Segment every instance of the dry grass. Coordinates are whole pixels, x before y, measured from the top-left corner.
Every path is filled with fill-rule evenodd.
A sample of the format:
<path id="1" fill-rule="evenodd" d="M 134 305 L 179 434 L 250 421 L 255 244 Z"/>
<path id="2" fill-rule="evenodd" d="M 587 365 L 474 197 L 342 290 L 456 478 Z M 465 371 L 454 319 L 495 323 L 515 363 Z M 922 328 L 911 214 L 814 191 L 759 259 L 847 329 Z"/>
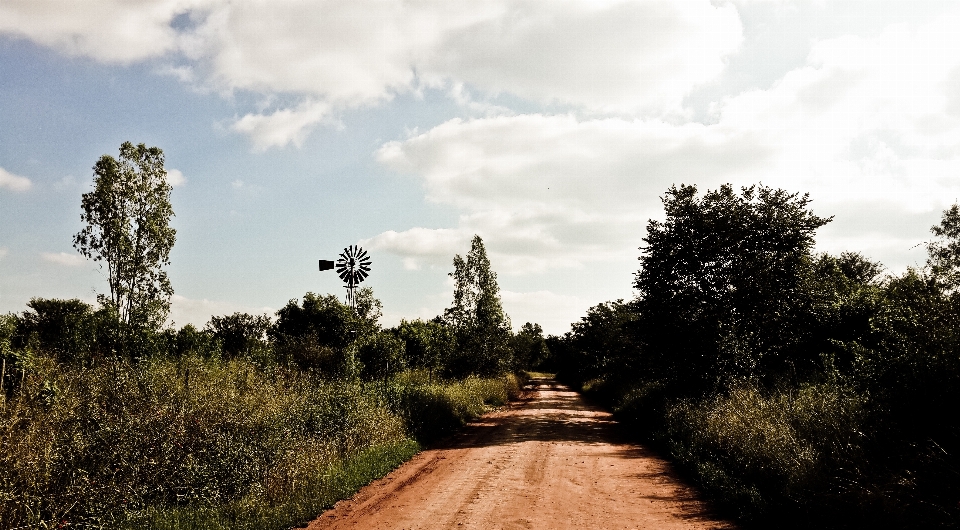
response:
<path id="1" fill-rule="evenodd" d="M 145 527 L 208 528 L 221 519 L 242 528 L 241 520 L 257 521 L 251 528 L 288 525 L 297 522 L 283 519 L 321 509 L 333 496 L 346 494 L 409 457 L 419 446 L 409 435 L 433 431 L 444 419 L 456 418 L 456 425 L 496 404 L 503 404 L 517 381 L 472 379 L 444 384 L 422 384 L 416 375 L 401 375 L 386 383 L 328 382 L 288 370 L 265 371 L 244 360 L 224 362 L 190 358 L 133 363 L 109 362 L 90 368 L 68 367 L 39 356 L 33 361 L 15 395 L 0 407 L 0 528 L 44 528 L 67 524 L 80 528 L 116 528 L 136 519 L 153 521 Z M 303 492 L 327 492 L 311 503 L 303 500 Z M 167 525 L 166 513 L 181 523 Z"/>

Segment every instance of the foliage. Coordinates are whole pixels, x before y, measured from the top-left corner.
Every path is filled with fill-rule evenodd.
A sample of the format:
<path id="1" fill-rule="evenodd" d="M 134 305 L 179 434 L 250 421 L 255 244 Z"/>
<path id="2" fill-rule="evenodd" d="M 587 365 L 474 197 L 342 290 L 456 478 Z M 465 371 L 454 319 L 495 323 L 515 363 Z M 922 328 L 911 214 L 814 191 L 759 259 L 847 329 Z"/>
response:
<path id="1" fill-rule="evenodd" d="M 220 517 L 229 516 L 239 528 L 289 527 L 352 492 L 372 477 L 383 474 L 417 449 L 410 435 L 428 439 L 489 409 L 487 404 L 503 404 L 517 382 L 509 378 L 442 383 L 423 374 L 401 373 L 387 380 L 370 383 L 321 380 L 299 371 L 262 367 L 243 359 L 158 358 L 136 362 L 120 359 L 105 361 L 90 367 L 62 364 L 42 355 L 34 358 L 21 389 L 0 408 L 0 528 L 53 526 L 63 521 L 78 528 L 142 527 L 145 521 L 162 528 L 179 520 L 189 528 L 212 528 Z"/>
<path id="2" fill-rule="evenodd" d="M 267 315 L 253 315 L 238 312 L 231 315 L 219 317 L 213 315 L 206 326 L 212 337 L 220 342 L 222 354 L 227 358 L 244 357 L 252 359 L 263 359 L 269 357 L 266 353 L 269 347 L 266 341 L 268 328 L 273 324 Z"/>
<path id="3" fill-rule="evenodd" d="M 465 260 L 457 254 L 454 259 L 454 270 L 450 275 L 454 281 L 454 297 L 452 306 L 444 311 L 444 319 L 457 336 L 459 358 L 447 368 L 457 369 L 460 373 L 495 374 L 508 370 L 512 363 L 509 341 L 511 330 L 509 318 L 503 310 L 495 273 L 492 269 L 481 238 L 475 235 Z"/>
<path id="4" fill-rule="evenodd" d="M 539 324 L 527 322 L 521 327 L 520 331 L 511 338 L 511 348 L 513 352 L 513 356 L 514 370 L 524 370 L 536 368 L 546 361 L 550 354 L 544 337 L 542 328 Z"/>
<path id="5" fill-rule="evenodd" d="M 960 523 L 960 421 L 950 412 L 960 408 L 960 272 L 960 206 L 949 208 L 933 231 L 927 267 L 884 277 L 882 266 L 856 253 L 812 255 L 814 231 L 829 220 L 810 213 L 808 197 L 760 187 L 746 188 L 738 195 L 728 186 L 699 197 L 692 186 L 671 187 L 664 199 L 666 220 L 650 222 L 636 279 L 637 300 L 597 305 L 563 337 L 547 337 L 552 363 L 566 379 L 605 400 L 636 434 L 661 445 L 724 508 L 759 527 L 817 527 L 956 528 Z"/>
<path id="6" fill-rule="evenodd" d="M 553 358 L 553 367 L 558 373 L 558 377 L 580 383 L 592 379 L 618 374 L 628 376 L 634 374 L 637 348 L 635 337 L 635 327 L 637 319 L 636 308 L 620 300 L 598 304 L 588 309 L 587 313 L 579 322 L 573 323 L 570 332 L 548 348 Z"/>
<path id="7" fill-rule="evenodd" d="M 394 329 L 394 333 L 403 341 L 407 365 L 413 368 L 425 368 L 431 373 L 442 368 L 451 357 L 456 347 L 456 339 L 451 329 L 440 320 L 426 321 L 417 319 L 412 321 L 402 320 L 400 324 Z"/>
<path id="8" fill-rule="evenodd" d="M 277 321 L 267 332 L 277 349 L 276 356 L 283 361 L 291 362 L 304 369 L 316 369 L 331 376 L 338 376 L 353 372 L 354 360 L 348 357 L 352 353 L 346 347 L 355 341 L 360 333 L 369 329 L 372 325 L 358 318 L 350 307 L 342 303 L 333 295 L 321 296 L 308 292 L 304 296 L 301 304 L 295 298 L 277 312 Z"/>
<path id="9" fill-rule="evenodd" d="M 406 366 L 405 343 L 394 334 L 389 332 L 381 331 L 363 338 L 357 342 L 357 352 L 356 356 L 361 366 L 361 376 L 365 379 L 370 380 L 383 379 L 403 371 Z"/>
<path id="10" fill-rule="evenodd" d="M 111 297 L 100 296 L 101 304 L 116 309 L 121 323 L 155 329 L 162 325 L 167 315 L 173 290 L 163 266 L 169 264 L 169 254 L 175 242 L 176 231 L 168 225 L 174 214 L 170 201 L 171 186 L 166 179 L 163 151 L 159 148 L 125 142 L 121 145 L 119 160 L 104 154 L 94 166 L 94 190 L 83 195 L 81 220 L 87 225 L 74 237 L 74 246 L 86 257 L 106 264 Z"/>
<path id="11" fill-rule="evenodd" d="M 782 373 L 799 365 L 806 370 L 814 360 L 803 347 L 811 301 L 805 282 L 810 265 L 814 231 L 831 220 L 816 216 L 807 209 L 810 198 L 764 187 L 747 187 L 737 194 L 727 185 L 698 197 L 696 186 L 670 187 L 663 199 L 666 221 L 649 221 L 635 284 L 647 366 L 659 377 L 672 377 L 692 391 L 718 382 L 717 377 L 741 377 L 762 372 Z"/>

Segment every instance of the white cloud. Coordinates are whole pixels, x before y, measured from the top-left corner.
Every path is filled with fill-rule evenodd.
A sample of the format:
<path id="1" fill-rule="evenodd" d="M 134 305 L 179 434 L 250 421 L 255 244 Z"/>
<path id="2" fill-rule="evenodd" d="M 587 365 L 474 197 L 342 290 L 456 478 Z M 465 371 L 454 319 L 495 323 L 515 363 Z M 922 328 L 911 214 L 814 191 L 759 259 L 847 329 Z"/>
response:
<path id="1" fill-rule="evenodd" d="M 0 167 L 0 188 L 5 188 L 15 192 L 21 192 L 29 190 L 32 186 L 32 182 L 27 178 L 13 174 Z"/>
<path id="2" fill-rule="evenodd" d="M 0 247 L 0 260 L 2 260 L 8 255 L 9 251 L 9 249 L 5 247 Z"/>
<path id="3" fill-rule="evenodd" d="M 601 112 L 621 112 L 659 115 L 667 111 L 679 111 L 681 99 L 692 87 L 715 78 L 724 67 L 724 57 L 736 50 L 742 39 L 742 29 L 736 9 L 732 4 L 718 4 L 707 1 L 654 1 L 637 2 L 506 2 L 503 11 L 447 35 L 425 63 L 433 74 L 462 81 L 490 92 L 508 92 L 543 102 L 561 102 Z"/>
<path id="4" fill-rule="evenodd" d="M 459 225 L 442 229 L 460 234 L 479 233 L 507 272 L 532 272 L 599 261 L 634 259 L 648 218 L 663 215 L 658 198 L 670 184 L 695 183 L 703 190 L 728 182 L 738 185 L 758 183 L 811 194 L 814 209 L 823 216 L 849 211 L 824 232 L 823 247 L 863 251 L 897 268 L 917 261 L 910 248 L 922 241 L 942 210 L 960 197 L 960 55 L 947 51 L 960 49 L 957 15 L 946 15 L 918 27 L 895 25 L 871 37 L 844 36 L 815 42 L 806 64 L 790 72 L 768 89 L 749 91 L 717 102 L 717 124 L 676 123 L 652 119 L 585 119 L 572 116 L 527 115 L 469 120 L 452 120 L 404 140 L 386 143 L 376 154 L 381 164 L 422 180 L 429 200 L 460 209 Z M 424 228 L 389 235 L 392 244 L 381 247 L 414 262 L 430 259 L 430 253 L 420 250 L 423 241 L 438 237 Z M 862 225 L 863 218 L 912 221 Z"/>
<path id="5" fill-rule="evenodd" d="M 49 46 L 69 55 L 92 57 L 103 62 L 128 63 L 160 55 L 178 49 L 178 34 L 170 25 L 174 17 L 202 3 L 182 0 L 88 0 L 81 2 L 70 0 L 5 0 L 0 6 L 0 32 L 30 39 L 45 46 Z"/>
<path id="6" fill-rule="evenodd" d="M 211 316 L 219 316 L 228 315 L 239 312 L 257 315 L 265 313 L 272 317 L 276 310 L 269 307 L 252 307 L 227 301 L 217 301 L 205 299 L 191 299 L 174 293 L 171 300 L 170 320 L 180 327 L 189 323 L 201 328 L 210 320 Z"/>
<path id="7" fill-rule="evenodd" d="M 167 182 L 173 187 L 178 187 L 183 185 L 186 183 L 186 179 L 182 172 L 176 169 L 167 169 Z"/>
<path id="8" fill-rule="evenodd" d="M 615 118 L 581 121 L 572 116 L 525 115 L 463 121 L 457 118 L 404 141 L 388 142 L 377 153 L 378 160 L 387 167 L 422 178 L 429 200 L 458 207 L 462 212 L 458 228 L 433 230 L 418 227 L 401 233 L 388 232 L 370 239 L 370 246 L 400 255 L 409 266 L 444 254 L 448 260 L 453 248 L 463 249 L 474 232 L 487 240 L 488 251 L 505 273 L 536 272 L 557 268 L 582 267 L 587 263 L 635 256 L 647 219 L 658 214 L 660 196 L 670 184 L 684 182 L 719 183 L 762 168 L 772 153 L 762 139 L 718 125 L 673 126 L 659 121 L 626 120 Z"/>
<path id="9" fill-rule="evenodd" d="M 77 253 L 68 253 L 62 252 L 56 253 L 46 252 L 42 252 L 41 256 L 45 261 L 68 267 L 78 267 L 87 264 L 87 259 Z"/>
<path id="10" fill-rule="evenodd" d="M 646 116 L 680 112 L 680 100 L 695 86 L 715 78 L 724 67 L 724 57 L 737 50 L 743 33 L 735 6 L 706 0 L 636 0 L 543 2 L 528 0 L 477 2 L 370 0 L 303 2 L 296 0 L 154 0 L 124 1 L 10 0 L 0 6 L 0 32 L 23 37 L 70 54 L 123 63 L 161 57 L 176 64 L 158 68 L 190 84 L 197 83 L 227 94 L 239 89 L 268 95 L 288 94 L 301 102 L 266 114 L 245 114 L 231 129 L 250 136 L 257 150 L 299 143 L 331 110 L 376 104 L 425 86 L 455 88 L 466 84 L 485 94 L 511 93 L 538 102 L 567 104 L 593 112 L 643 112 Z M 473 101 L 471 106 L 497 112 L 497 107 Z"/>
<path id="11" fill-rule="evenodd" d="M 462 254 L 469 245 L 472 235 L 460 229 L 430 229 L 418 227 L 399 233 L 392 230 L 380 234 L 372 238 L 361 240 L 359 244 L 372 250 L 382 250 L 392 253 L 401 257 L 405 268 L 409 270 L 419 269 L 424 261 L 436 265 L 448 265 L 453 256 L 458 253 Z"/>
<path id="12" fill-rule="evenodd" d="M 271 114 L 247 114 L 235 122 L 231 127 L 234 131 L 244 133 L 250 136 L 256 150 L 262 151 L 274 147 L 282 147 L 290 143 L 299 147 L 311 129 L 325 117 L 330 107 L 328 103 L 317 101 L 304 103 L 294 110 L 288 109 L 277 110 Z"/>
<path id="13" fill-rule="evenodd" d="M 505 312 L 510 316 L 514 329 L 519 330 L 524 323 L 529 322 L 540 324 L 546 334 L 562 334 L 570 329 L 570 324 L 579 320 L 596 301 L 589 301 L 576 296 L 559 295 L 549 291 L 523 292 L 513 292 L 504 290 L 500 293 Z"/>

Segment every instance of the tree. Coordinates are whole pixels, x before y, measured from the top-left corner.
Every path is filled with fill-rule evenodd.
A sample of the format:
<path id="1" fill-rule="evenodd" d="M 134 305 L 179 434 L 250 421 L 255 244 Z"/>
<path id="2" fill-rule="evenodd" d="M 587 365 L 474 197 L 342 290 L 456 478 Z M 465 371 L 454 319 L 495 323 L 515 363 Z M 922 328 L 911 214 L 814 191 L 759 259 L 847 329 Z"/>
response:
<path id="1" fill-rule="evenodd" d="M 960 284 L 960 205 L 955 204 L 943 212 L 940 224 L 930 228 L 936 238 L 928 244 L 928 265 L 933 275 L 942 285 L 947 292 L 955 292 Z"/>
<path id="2" fill-rule="evenodd" d="M 544 337 L 542 328 L 539 324 L 527 322 L 521 327 L 520 331 L 513 336 L 511 341 L 511 345 L 513 352 L 514 369 L 530 369 L 538 367 L 549 357 L 550 353 Z"/>
<path id="3" fill-rule="evenodd" d="M 261 357 L 268 348 L 266 341 L 266 334 L 271 325 L 270 318 L 266 315 L 253 315 L 238 312 L 231 315 L 221 317 L 213 316 L 206 326 L 206 330 L 210 332 L 214 338 L 220 341 L 222 353 L 227 358 L 245 357 L 252 358 Z"/>
<path id="4" fill-rule="evenodd" d="M 85 257 L 106 264 L 111 297 L 97 296 L 102 305 L 114 307 L 121 322 L 154 329 L 162 324 L 168 313 L 173 290 L 163 266 L 169 265 L 169 254 L 175 242 L 176 231 L 168 224 L 174 215 L 170 200 L 171 187 L 166 178 L 163 152 L 160 148 L 125 142 L 121 145 L 119 160 L 104 154 L 94 166 L 94 191 L 82 195 L 82 220 L 87 224 L 74 238 L 74 247 Z"/>
<path id="5" fill-rule="evenodd" d="M 676 378 L 695 385 L 720 376 L 746 376 L 756 373 L 763 362 L 766 374 L 789 369 L 804 355 L 816 358 L 816 354 L 801 347 L 809 330 L 807 323 L 813 298 L 806 280 L 810 272 L 815 231 L 832 219 L 818 217 L 808 210 L 809 197 L 760 186 L 744 187 L 738 195 L 729 184 L 698 197 L 696 186 L 671 186 L 663 199 L 667 220 L 649 222 L 636 279 L 644 354 L 650 367 L 661 372 L 658 377 Z"/>
<path id="6" fill-rule="evenodd" d="M 454 304 L 444 312 L 444 318 L 456 333 L 461 357 L 459 371 L 492 374 L 508 369 L 511 364 L 509 341 L 511 332 L 510 319 L 503 310 L 495 273 L 492 269 L 481 238 L 475 234 L 466 260 L 457 254 L 454 259 L 454 270 L 450 275 L 454 280 Z M 457 371 L 458 366 L 450 367 Z"/>

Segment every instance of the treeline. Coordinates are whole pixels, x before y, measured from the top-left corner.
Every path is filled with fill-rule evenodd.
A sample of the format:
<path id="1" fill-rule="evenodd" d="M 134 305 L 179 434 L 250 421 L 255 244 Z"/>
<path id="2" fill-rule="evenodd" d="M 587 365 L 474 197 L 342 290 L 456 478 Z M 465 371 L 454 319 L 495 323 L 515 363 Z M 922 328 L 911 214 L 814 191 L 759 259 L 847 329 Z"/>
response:
<path id="1" fill-rule="evenodd" d="M 548 355 L 541 326 L 527 323 L 515 334 L 506 320 L 491 331 L 482 325 L 454 324 L 440 316 L 430 320 L 405 320 L 390 329 L 380 327 L 381 305 L 368 287 L 358 291 L 356 311 L 335 296 L 306 293 L 302 299 L 292 299 L 273 316 L 238 313 L 213 317 L 200 329 L 190 323 L 180 328 L 153 329 L 123 324 L 109 306 L 96 308 L 79 300 L 32 299 L 23 313 L 0 315 L 0 358 L 3 364 L 3 389 L 8 399 L 16 394 L 22 377 L 34 367 L 33 358 L 38 356 L 79 367 L 91 367 L 103 362 L 172 359 L 193 356 L 207 360 L 245 360 L 265 369 L 279 368 L 305 371 L 323 379 L 382 379 L 413 368 L 441 378 L 461 378 L 470 375 L 485 376 L 527 369 Z"/>
<path id="2" fill-rule="evenodd" d="M 567 380 L 605 399 L 636 434 L 656 442 L 727 511 L 760 528 L 954 528 L 960 526 L 960 294 L 960 208 L 949 208 L 933 231 L 927 264 L 898 275 L 885 274 L 882 266 L 857 253 L 813 254 L 815 230 L 831 221 L 811 213 L 808 197 L 764 187 L 750 187 L 737 192 L 728 185 L 701 195 L 694 186 L 671 187 L 664 196 L 665 221 L 649 221 L 634 285 L 638 297 L 595 305 L 565 336 L 548 338 L 553 366 Z"/>

